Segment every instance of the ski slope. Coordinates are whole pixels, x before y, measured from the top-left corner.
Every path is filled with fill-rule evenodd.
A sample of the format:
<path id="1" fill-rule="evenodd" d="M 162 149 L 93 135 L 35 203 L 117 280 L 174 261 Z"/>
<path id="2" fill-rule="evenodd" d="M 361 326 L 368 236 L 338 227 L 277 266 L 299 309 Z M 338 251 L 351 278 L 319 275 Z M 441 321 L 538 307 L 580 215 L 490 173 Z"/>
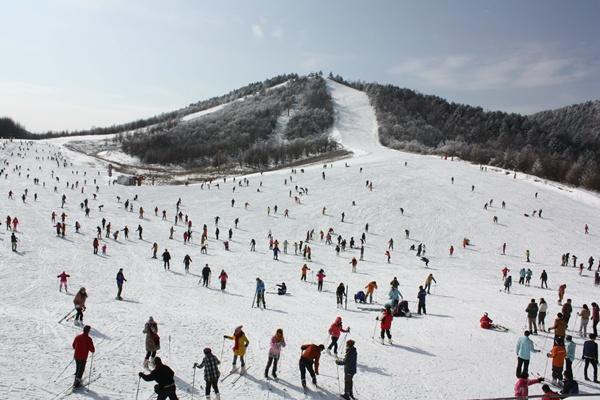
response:
<path id="1" fill-rule="evenodd" d="M 545 297 L 549 305 L 547 326 L 558 311 L 556 290 L 563 281 L 576 309 L 598 299 L 591 272 L 559 267 L 561 253 L 576 254 L 584 264 L 590 255 L 599 260 L 600 202 L 597 195 L 578 190 L 563 190 L 525 176 L 486 171 L 466 163 L 384 149 L 377 140 L 375 116 L 365 93 L 328 81 L 337 111 L 333 135 L 355 155 L 327 166 L 313 165 L 296 174 L 283 170 L 247 176 L 250 186 L 240 186 L 230 178 L 211 185 L 126 187 L 109 185 L 104 162 L 65 149 L 60 142 L 41 141 L 30 144 L 4 141 L 0 153 L 6 176 L 0 179 L 2 222 L 0 237 L 2 257 L 0 303 L 0 368 L 5 372 L 0 380 L 0 399 L 54 399 L 72 383 L 73 365 L 60 374 L 72 357 L 71 342 L 80 329 L 67 322 L 57 323 L 72 307 L 72 296 L 59 292 L 56 276 L 64 270 L 71 275 L 70 294 L 85 285 L 89 295 L 84 322 L 91 325 L 96 346 L 90 391 L 67 396 L 74 399 L 134 399 L 145 352 L 143 326 L 150 315 L 158 322 L 162 347 L 158 354 L 176 373 L 179 399 L 191 399 L 192 363 L 201 361 L 202 349 L 208 346 L 220 358 L 224 334 L 231 335 L 235 327 L 242 324 L 250 342 L 247 356 L 248 372 L 233 385 L 231 377 L 220 385 L 222 399 L 338 399 L 337 370 L 332 356 L 322 353 L 319 390 L 303 395 L 298 370 L 299 346 L 306 343 L 328 344 L 327 330 L 338 314 L 350 329 L 359 355 L 354 395 L 359 399 L 459 399 L 513 395 L 516 341 L 524 329 L 528 299 Z M 360 310 L 351 298 L 372 279 L 380 285 L 374 297 L 379 306 L 387 301 L 388 284 L 396 275 L 402 293 L 415 313 L 417 289 L 431 272 L 437 281 L 427 301 L 427 316 L 393 319 L 393 346 L 372 339 L 378 313 Z M 304 239 L 309 229 L 315 229 L 310 267 L 314 272 L 323 267 L 327 276 L 323 293 L 318 293 L 315 284 L 299 282 L 302 257 L 294 255 L 293 243 Z M 333 227 L 336 233 L 358 242 L 367 222 L 369 226 L 364 259 L 353 274 L 349 262 L 359 252 L 350 248 L 336 256 L 334 248 L 319 240 L 319 231 Z M 281 327 L 288 343 L 280 359 L 279 383 L 267 383 L 263 377 L 270 337 Z M 102 239 L 108 246 L 107 256 L 92 255 L 92 241 L 102 217 L 119 229 L 130 226 L 130 240 Z M 183 225 L 176 226 L 174 239 L 168 239 L 178 198 L 182 199 L 182 210 L 193 222 L 193 243 L 183 245 Z M 520 267 L 532 267 L 536 286 L 543 268 L 549 273 L 550 290 L 516 285 Z M 61 215 L 61 194 L 66 194 L 67 237 L 57 238 L 51 219 L 52 210 Z M 215 237 L 214 216 L 220 216 L 221 240 L 236 218 L 241 219 L 228 252 Z M 251 309 L 256 276 L 267 284 L 267 310 Z M 10 233 L 4 229 L 5 215 L 18 216 L 19 252 L 10 251 Z M 479 329 L 479 319 L 484 311 L 511 331 L 504 333 Z M 164 271 L 161 261 L 151 259 L 152 242 L 171 252 L 171 271 Z M 269 230 L 279 242 L 290 241 L 288 252 L 275 261 L 268 247 Z M 349 285 L 348 311 L 335 308 L 335 290 L 340 281 Z M 511 294 L 502 293 L 501 267 L 509 266 L 515 283 Z M 408 247 L 425 243 L 431 268 L 426 268 Z M 115 275 L 121 267 L 125 274 L 124 301 L 116 301 Z M 214 272 L 210 289 L 199 286 L 200 271 L 206 262 Z M 546 363 L 543 352 L 533 355 L 529 371 L 544 374 Z M 203 223 L 209 226 L 209 255 L 201 255 L 199 243 Z M 222 376 L 230 370 L 232 342 L 226 342 L 221 360 Z M 223 268 L 230 275 L 226 293 L 219 290 L 216 277 Z M 537 347 L 549 351 L 552 340 L 544 332 L 533 339 Z M 310 189 L 297 205 L 289 195 L 296 185 Z M 139 399 L 153 398 L 153 384 L 142 382 Z M 574 366 L 583 393 L 598 390 L 582 380 L 582 371 Z M 273 285 L 285 281 L 291 295 L 277 296 Z M 196 398 L 202 398 L 203 371 L 196 372 Z M 66 168 L 47 158 L 60 152 L 69 161 Z M 384 255 L 389 238 L 395 239 L 390 265 Z M 186 253 L 193 259 L 189 275 L 185 275 L 182 260 Z M 134 212 L 124 211 L 122 202 L 135 196 Z M 85 217 L 79 205 L 86 197 L 90 203 L 90 217 Z M 526 218 L 523 214 L 542 208 L 544 218 Z M 248 252 L 251 237 L 257 239 L 257 252 Z M 145 228 L 142 241 L 134 231 L 139 223 Z M 525 249 L 531 250 L 532 263 L 524 263 Z M 461 248 L 462 238 L 469 237 L 473 246 Z M 278 205 L 278 213 L 267 215 L 267 207 Z M 82 226 L 80 235 L 73 232 L 76 219 Z M 67 189 L 65 184 L 78 181 L 79 189 Z M 540 386 L 532 386 L 529 394 L 541 394 Z M 457 248 L 453 258 L 447 254 L 450 244 Z M 24 204 L 20 197 L 26 188 L 30 192 Z M 507 255 L 501 255 L 501 243 L 507 242 Z M 137 218 L 140 205 L 145 209 L 144 219 Z M 161 221 L 161 210 L 167 210 L 168 221 Z M 374 182 L 372 192 L 364 185 L 367 180 Z M 93 200 L 95 178 L 100 189 Z M 404 239 L 404 229 L 410 229 L 410 239 Z M 577 336 L 578 356 L 583 341 Z M 34 186 L 33 177 L 46 183 Z M 494 207 L 482 208 L 492 198 Z M 587 222 L 591 234 L 583 234 Z M 7 198 L 10 189 L 15 199 Z"/>

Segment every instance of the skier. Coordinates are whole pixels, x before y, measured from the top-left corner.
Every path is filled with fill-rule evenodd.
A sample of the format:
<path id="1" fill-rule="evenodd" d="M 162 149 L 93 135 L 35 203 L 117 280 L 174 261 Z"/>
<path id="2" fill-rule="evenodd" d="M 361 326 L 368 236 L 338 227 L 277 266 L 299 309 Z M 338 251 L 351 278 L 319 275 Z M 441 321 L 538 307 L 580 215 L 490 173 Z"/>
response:
<path id="1" fill-rule="evenodd" d="M 319 375 L 319 363 L 321 352 L 325 349 L 324 345 L 308 344 L 300 346 L 302 351 L 299 363 L 299 367 L 300 371 L 302 387 L 303 387 L 305 394 L 307 390 L 306 379 L 306 371 L 308 371 L 312 379 L 312 382 L 315 387 L 317 386 L 316 374 Z M 314 370 L 312 369 L 314 364 Z"/>
<path id="2" fill-rule="evenodd" d="M 454 252 L 454 248 L 452 244 L 449 249 L 449 255 L 452 256 Z"/>
<path id="3" fill-rule="evenodd" d="M 192 261 L 191 257 L 187 254 L 184 257 L 183 261 L 184 265 L 185 272 L 188 273 L 189 271 L 189 267 Z"/>
<path id="4" fill-rule="evenodd" d="M 559 384 L 563 374 L 563 369 L 564 363 L 566 356 L 566 350 L 564 346 L 564 342 L 562 338 L 558 338 L 554 340 L 554 344 L 551 350 L 547 355 L 548 358 L 552 358 L 552 379 L 554 384 Z"/>
<path id="5" fill-rule="evenodd" d="M 506 266 L 501 270 L 502 274 L 502 278 L 504 281 L 507 277 L 508 272 L 510 272 L 510 268 L 509 270 Z"/>
<path id="6" fill-rule="evenodd" d="M 357 353 L 354 340 L 349 339 L 346 343 L 346 352 L 344 358 L 340 360 L 336 360 L 336 365 L 344 365 L 344 394 L 340 396 L 346 400 L 355 399 L 353 395 L 353 378 L 357 371 Z"/>
<path id="7" fill-rule="evenodd" d="M 214 391 L 216 400 L 220 400 L 220 396 L 218 386 L 218 382 L 220 374 L 218 367 L 220 362 L 216 356 L 212 354 L 211 348 L 205 348 L 203 352 L 204 354 L 204 358 L 200 364 L 194 363 L 194 368 L 204 368 L 205 390 L 206 399 L 210 399 L 211 387 Z"/>
<path id="8" fill-rule="evenodd" d="M 526 330 L 523 336 L 518 339 L 516 347 L 516 352 L 518 359 L 516 371 L 516 376 L 519 377 L 524 373 L 528 373 L 528 368 L 532 351 L 533 353 L 541 351 L 535 349 L 533 341 L 529 338 L 530 334 L 530 330 Z"/>
<path id="9" fill-rule="evenodd" d="M 320 269 L 317 274 L 317 288 L 319 292 L 321 292 L 323 287 L 323 283 L 324 279 L 326 276 L 323 269 Z"/>
<path id="10" fill-rule="evenodd" d="M 567 299 L 567 302 L 563 305 L 562 310 L 561 309 L 565 321 L 567 325 L 568 327 L 568 325 L 572 311 L 571 299 Z"/>
<path id="11" fill-rule="evenodd" d="M 419 290 L 417 295 L 418 301 L 418 314 L 420 315 L 423 310 L 423 314 L 427 314 L 426 311 L 426 299 L 427 293 L 423 287 L 424 286 L 419 286 Z"/>
<path id="12" fill-rule="evenodd" d="M 390 251 L 388 250 L 386 250 L 384 254 L 386 257 L 388 265 L 390 263 L 391 255 Z"/>
<path id="13" fill-rule="evenodd" d="M 530 284 L 531 278 L 533 274 L 532 270 L 528 268 L 526 271 L 525 280 L 525 284 L 526 286 L 530 286 Z"/>
<path id="14" fill-rule="evenodd" d="M 307 271 L 312 270 L 305 264 L 304 264 L 301 269 L 301 281 L 305 281 L 306 283 Z"/>
<path id="15" fill-rule="evenodd" d="M 563 301 L 564 296 L 567 286 L 566 284 L 562 284 L 559 286 L 558 293 L 558 303 L 559 305 L 562 304 L 562 299 Z"/>
<path id="16" fill-rule="evenodd" d="M 350 333 L 350 327 L 343 328 L 342 322 L 342 318 L 338 316 L 333 323 L 329 328 L 328 332 L 331 338 L 331 342 L 327 348 L 327 353 L 331 355 L 331 349 L 333 349 L 335 355 L 337 358 L 338 343 L 337 343 L 342 332 L 346 333 Z"/>
<path id="17" fill-rule="evenodd" d="M 93 239 L 93 254 L 97 255 L 98 254 L 99 242 L 98 238 L 97 237 Z"/>
<path id="18" fill-rule="evenodd" d="M 59 278 L 60 278 L 59 291 L 59 292 L 63 292 L 62 291 L 63 286 L 65 290 L 65 293 L 68 293 L 67 284 L 67 279 L 71 276 L 64 271 L 61 271 L 63 272 L 56 277 Z"/>
<path id="19" fill-rule="evenodd" d="M 565 337 L 567 327 L 567 323 L 565 321 L 563 317 L 563 314 L 559 312 L 558 314 L 557 312 L 557 317 L 554 322 L 554 325 L 548 329 L 548 332 L 552 331 L 556 332 L 554 338 L 557 339 L 561 339 Z"/>
<path id="20" fill-rule="evenodd" d="M 506 293 L 510 293 L 510 288 L 512 285 L 512 276 L 508 276 L 504 281 L 504 290 Z"/>
<path id="21" fill-rule="evenodd" d="M 538 321 L 538 326 L 541 331 L 546 331 L 545 324 L 545 316 L 546 318 L 547 310 L 548 306 L 544 298 L 541 298 L 539 302 Z"/>
<path id="22" fill-rule="evenodd" d="M 155 364 L 157 358 L 156 353 L 160 348 L 160 338 L 158 334 L 158 326 L 151 315 L 148 320 L 144 326 L 143 333 L 146 335 L 145 340 L 145 344 L 146 354 L 143 362 L 143 366 L 145 369 L 149 369 L 149 364 Z"/>
<path id="23" fill-rule="evenodd" d="M 483 329 L 492 329 L 496 326 L 493 324 L 493 320 L 490 319 L 487 312 L 485 312 L 483 316 L 480 319 L 480 327 Z"/>
<path id="24" fill-rule="evenodd" d="M 584 377 L 586 381 L 589 381 L 588 374 L 588 368 L 591 363 L 593 370 L 593 382 L 598 383 L 597 377 L 598 351 L 598 346 L 595 340 L 597 336 L 593 333 L 589 335 L 589 339 L 584 343 L 582 357 L 585 363 L 584 370 Z"/>
<path id="25" fill-rule="evenodd" d="M 235 370 L 238 357 L 240 358 L 241 366 L 242 370 L 246 369 L 245 368 L 245 362 L 244 357 L 246 353 L 246 348 L 250 343 L 242 329 L 244 327 L 241 325 L 236 327 L 232 336 L 224 335 L 224 339 L 234 340 L 233 354 L 234 352 L 233 363 L 233 370 Z"/>
<path id="26" fill-rule="evenodd" d="M 431 272 L 426 278 L 424 287 L 426 290 L 428 295 L 429 293 L 430 295 L 430 291 L 431 283 L 432 281 L 436 283 L 437 285 L 437 282 L 433 276 L 433 275 Z"/>
<path id="27" fill-rule="evenodd" d="M 502 255 L 505 255 L 506 254 L 506 250 L 507 244 L 504 242 L 502 246 Z"/>
<path id="28" fill-rule="evenodd" d="M 524 285 L 525 282 L 526 270 L 527 269 L 523 268 L 519 271 L 519 279 L 518 283 L 522 285 Z"/>
<path id="29" fill-rule="evenodd" d="M 592 308 L 592 324 L 593 332 L 596 336 L 597 334 L 597 326 L 600 321 L 600 308 L 596 302 L 591 302 Z"/>
<path id="30" fill-rule="evenodd" d="M 255 252 L 255 249 L 256 243 L 255 239 L 251 239 L 250 244 L 250 250 L 251 252 Z"/>
<path id="31" fill-rule="evenodd" d="M 168 398 L 170 400 L 178 400 L 174 378 L 174 373 L 172 369 L 163 363 L 160 357 L 155 357 L 154 362 L 155 366 L 153 370 L 150 374 L 144 374 L 143 372 L 139 372 L 139 377 L 145 381 L 156 381 L 157 385 L 154 386 L 154 390 L 157 395 L 157 400 L 164 400 Z"/>
<path id="32" fill-rule="evenodd" d="M 526 255 L 526 262 L 528 262 L 529 264 L 530 260 L 530 252 L 528 248 L 525 253 Z"/>
<path id="33" fill-rule="evenodd" d="M 280 356 L 282 347 L 285 347 L 286 345 L 282 329 L 277 329 L 275 335 L 271 337 L 270 344 L 268 355 L 268 361 L 264 373 L 265 378 L 269 379 L 268 373 L 272 364 L 272 375 L 274 379 L 277 379 L 277 366 Z"/>
<path id="34" fill-rule="evenodd" d="M 366 294 L 369 299 L 369 303 L 371 304 L 373 303 L 372 299 L 374 291 L 378 289 L 378 287 L 376 281 L 370 281 L 365 287 L 367 290 Z"/>
<path id="35" fill-rule="evenodd" d="M 87 324 L 83 329 L 83 333 L 76 336 L 72 344 L 72 348 L 74 349 L 74 358 L 76 366 L 75 378 L 73 386 L 74 389 L 80 388 L 82 384 L 82 379 L 85 369 L 89 352 L 95 353 L 95 349 L 93 341 L 89 334 L 91 327 Z"/>
<path id="36" fill-rule="evenodd" d="M 143 240 L 142 233 L 143 233 L 143 229 L 140 224 L 139 226 L 138 224 L 137 230 L 136 228 L 136 232 L 138 232 L 138 236 L 140 240 Z"/>
<path id="37" fill-rule="evenodd" d="M 261 301 L 262 303 L 263 308 L 266 308 L 265 297 L 264 299 L 265 289 L 265 285 L 263 281 L 259 278 L 257 276 L 256 281 L 256 289 L 255 291 L 256 303 L 255 303 L 258 308 L 260 308 Z"/>
<path id="38" fill-rule="evenodd" d="M 539 383 L 544 381 L 544 378 L 542 377 L 535 379 L 528 379 L 530 374 L 524 372 L 518 376 L 518 379 L 515 385 L 514 390 L 514 396 L 519 400 L 524 400 L 528 399 L 528 386 Z"/>
<path id="39" fill-rule="evenodd" d="M 164 268 L 165 270 L 169 269 L 170 271 L 170 262 L 171 256 L 167 249 L 166 248 L 162 255 L 163 262 L 164 264 Z"/>
<path id="40" fill-rule="evenodd" d="M 547 280 L 548 278 L 547 272 L 544 270 L 543 270 L 540 276 L 541 284 L 540 288 L 548 288 Z"/>
<path id="41" fill-rule="evenodd" d="M 349 264 L 353 265 L 352 266 L 352 271 L 353 273 L 356 272 L 357 261 L 355 257 L 353 257 Z"/>
<path id="42" fill-rule="evenodd" d="M 346 293 L 345 287 L 343 283 L 340 283 L 337 288 L 336 291 L 336 303 L 338 307 L 342 307 L 343 304 L 343 300 Z"/>
<path id="43" fill-rule="evenodd" d="M 285 295 L 287 292 L 287 287 L 285 283 L 285 282 L 280 283 L 282 284 L 278 284 L 276 285 L 278 289 L 277 290 L 277 294 L 280 295 Z"/>
<path id="44" fill-rule="evenodd" d="M 591 313 L 586 303 L 582 306 L 582 310 L 577 313 L 578 316 L 580 316 L 580 324 L 579 333 L 581 337 L 586 337 L 587 335 L 587 327 Z"/>
<path id="45" fill-rule="evenodd" d="M 123 268 L 120 268 L 116 276 L 117 288 L 118 286 L 117 300 L 122 300 L 121 294 L 122 292 L 123 286 L 123 282 L 127 281 L 127 280 L 124 276 L 123 272 Z"/>
<path id="46" fill-rule="evenodd" d="M 83 325 L 83 312 L 86 308 L 85 303 L 88 295 L 85 288 L 82 286 L 75 296 L 73 300 L 74 305 L 76 312 L 74 323 L 76 325 Z"/>
<path id="47" fill-rule="evenodd" d="M 219 276 L 219 278 L 221 285 L 221 291 L 224 291 L 226 288 L 227 281 L 228 277 L 227 273 L 223 270 L 222 270 Z"/>
<path id="48" fill-rule="evenodd" d="M 391 310 L 391 305 L 386 304 L 383 312 L 381 316 L 376 317 L 376 320 L 380 321 L 380 325 L 381 331 L 380 335 L 381 337 L 381 342 L 383 345 L 385 335 L 387 335 L 389 343 L 392 344 L 392 337 L 390 332 L 393 319 L 393 316 Z"/>
<path id="49" fill-rule="evenodd" d="M 525 310 L 526 313 L 527 311 L 528 327 L 529 331 L 533 333 L 535 335 L 537 335 L 537 327 L 536 320 L 539 308 L 538 307 L 537 302 L 536 304 L 535 299 L 531 299 L 531 301 L 530 302 Z"/>
<path id="50" fill-rule="evenodd" d="M 211 274 L 211 270 L 207 263 L 201 272 L 202 274 L 202 286 L 207 287 L 208 287 L 209 283 L 209 279 Z"/>
<path id="51" fill-rule="evenodd" d="M 565 372 L 572 374 L 572 364 L 575 359 L 576 345 L 574 341 L 573 343 L 572 336 L 568 335 L 565 337 L 566 345 L 566 354 L 567 356 L 565 360 Z"/>
<path id="52" fill-rule="evenodd" d="M 388 297 L 391 301 L 391 305 L 393 309 L 395 309 L 400 301 L 401 297 L 402 299 L 403 297 L 401 293 L 398 289 L 397 287 L 392 286 L 388 294 Z"/>

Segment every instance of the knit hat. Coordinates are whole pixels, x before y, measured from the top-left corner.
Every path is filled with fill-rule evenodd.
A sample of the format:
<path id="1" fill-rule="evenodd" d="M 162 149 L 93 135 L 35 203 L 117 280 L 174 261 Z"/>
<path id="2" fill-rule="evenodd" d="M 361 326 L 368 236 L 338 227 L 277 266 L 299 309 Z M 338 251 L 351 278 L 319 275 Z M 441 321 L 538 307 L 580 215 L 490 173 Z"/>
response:
<path id="1" fill-rule="evenodd" d="M 209 355 L 207 354 L 211 354 L 211 352 L 212 352 L 210 348 L 206 347 L 208 348 L 206 348 L 203 350 L 204 354 Z"/>
<path id="2" fill-rule="evenodd" d="M 347 347 L 354 347 L 355 341 L 351 339 L 348 339 L 346 343 Z"/>

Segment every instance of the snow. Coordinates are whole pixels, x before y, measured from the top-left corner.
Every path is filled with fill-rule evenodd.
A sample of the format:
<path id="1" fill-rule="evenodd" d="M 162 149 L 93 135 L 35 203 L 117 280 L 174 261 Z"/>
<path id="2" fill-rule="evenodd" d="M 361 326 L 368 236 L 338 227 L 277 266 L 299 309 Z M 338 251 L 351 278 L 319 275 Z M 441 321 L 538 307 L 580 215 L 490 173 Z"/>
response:
<path id="1" fill-rule="evenodd" d="M 232 385 L 232 377 L 219 385 L 223 399 L 303 398 L 298 370 L 299 346 L 306 343 L 327 344 L 327 329 L 338 314 L 352 330 L 348 337 L 356 341 L 359 365 L 355 381 L 357 399 L 437 399 L 511 396 L 514 383 L 515 344 L 525 325 L 525 308 L 530 298 L 545 297 L 549 305 L 548 326 L 558 310 L 556 290 L 563 281 L 576 309 L 595 300 L 592 272 L 580 277 L 573 268 L 559 267 L 561 254 L 568 251 L 585 263 L 591 254 L 598 261 L 600 218 L 597 195 L 574 189 L 567 191 L 519 174 L 518 178 L 465 163 L 383 149 L 376 137 L 376 118 L 365 94 L 333 82 L 327 82 L 335 101 L 336 121 L 333 134 L 355 157 L 332 163 L 334 167 L 308 166 L 294 175 L 288 170 L 249 175 L 250 187 L 235 187 L 230 179 L 209 190 L 198 185 L 125 187 L 108 185 L 105 162 L 68 150 L 58 140 L 34 142 L 25 153 L 18 142 L 6 143 L 0 157 L 9 163 L 0 182 L 2 214 L 19 217 L 19 253 L 10 252 L 10 233 L 0 226 L 2 255 L 0 307 L 0 368 L 5 372 L 0 383 L 0 399 L 52 399 L 71 384 L 74 365 L 59 375 L 72 358 L 71 340 L 81 331 L 70 322 L 57 323 L 72 307 L 72 295 L 59 294 L 56 276 L 64 270 L 71 275 L 70 294 L 85 285 L 89 294 L 84 321 L 91 325 L 96 347 L 92 376 L 101 375 L 87 391 L 69 398 L 124 399 L 134 397 L 145 351 L 142 328 L 149 315 L 158 320 L 162 346 L 159 355 L 176 372 L 179 398 L 191 399 L 192 364 L 201 360 L 202 348 L 209 346 L 221 360 L 222 375 L 229 371 L 232 359 L 231 342 L 226 342 L 222 359 L 223 336 L 242 323 L 250 342 L 247 375 Z M 387 301 L 388 283 L 397 275 L 402 293 L 416 312 L 416 291 L 430 272 L 438 280 L 428 299 L 427 316 L 393 320 L 394 346 L 383 345 L 371 339 L 377 313 L 362 311 L 353 303 L 353 294 L 374 279 L 380 286 L 374 297 L 379 304 Z M 293 255 L 293 242 L 303 240 L 311 228 L 315 228 L 311 269 L 324 268 L 327 275 L 324 293 L 318 293 L 314 284 L 299 282 L 302 257 Z M 332 227 L 344 237 L 358 239 L 369 222 L 365 258 L 351 274 L 350 259 L 359 252 L 350 248 L 337 257 L 333 248 L 318 240 L 318 232 Z M 543 268 L 548 272 L 551 290 L 514 285 L 511 294 L 501 293 L 500 269 L 507 265 L 515 278 L 522 266 L 532 267 L 535 285 Z M 280 361 L 280 383 L 266 384 L 263 374 L 270 338 L 278 327 L 283 329 L 287 342 Z M 106 257 L 92 255 L 92 240 L 103 216 L 116 228 L 130 227 L 130 240 L 102 239 L 109 249 Z M 307 396 L 334 400 L 338 394 L 337 371 L 332 357 L 323 353 L 319 381 L 321 394 Z M 271 293 L 275 284 L 286 281 L 290 296 L 266 295 L 267 310 L 251 308 L 256 277 L 262 277 Z M 182 199 L 182 211 L 193 220 L 193 245 L 182 244 L 183 225 L 176 226 L 175 240 L 168 239 L 178 197 Z M 543 333 L 532 339 L 543 352 L 533 355 L 529 371 L 543 375 L 552 338 Z M 67 237 L 57 238 L 49 216 L 54 209 L 60 216 L 60 196 L 66 193 Z M 214 217 L 219 215 L 222 240 L 236 217 L 241 218 L 228 253 L 214 237 Z M 290 240 L 289 253 L 273 261 L 266 238 L 270 228 L 279 242 Z M 336 310 L 334 290 L 340 281 L 349 284 L 348 310 Z M 173 257 L 171 271 L 165 271 L 161 262 L 150 258 L 152 242 L 159 244 L 159 256 L 166 247 Z M 511 328 L 507 333 L 481 330 L 478 321 L 484 311 L 496 322 Z M 198 285 L 200 271 L 206 262 L 214 271 L 210 290 Z M 125 273 L 124 301 L 116 301 L 115 275 L 120 267 Z M 421 242 L 426 244 L 429 270 L 408 248 Z M 209 255 L 201 255 L 199 243 L 203 223 L 209 226 Z M 73 165 L 63 169 L 44 157 L 61 151 Z M 299 206 L 287 193 L 296 185 L 310 189 Z M 230 276 L 226 293 L 218 291 L 216 277 L 223 268 Z M 142 381 L 139 399 L 151 398 L 153 385 Z M 115 198 L 134 199 L 134 212 L 125 211 Z M 386 263 L 384 255 L 390 237 L 395 238 L 391 264 Z M 64 183 L 86 180 L 85 191 L 66 189 Z M 193 258 L 190 274 L 185 276 L 182 261 L 186 253 Z M 91 204 L 90 218 L 86 218 L 79 205 L 87 197 Z M 168 222 L 154 215 L 154 206 L 167 210 Z M 542 208 L 544 218 L 527 218 L 522 215 Z M 596 388 L 580 380 L 581 391 L 594 393 Z M 144 229 L 144 240 L 139 240 L 134 230 L 140 222 Z M 279 214 L 267 216 L 267 206 L 279 205 Z M 97 201 L 92 198 L 94 177 L 100 187 Z M 248 252 L 250 238 L 257 240 L 257 252 Z M 203 382 L 203 371 L 196 371 L 196 390 Z M 531 250 L 532 263 L 524 263 L 524 250 Z M 73 225 L 77 219 L 82 225 L 81 233 L 75 235 Z M 473 246 L 461 248 L 462 238 L 469 237 Z M 26 204 L 19 198 L 26 188 L 30 189 Z M 145 219 L 138 219 L 137 208 L 144 206 Z M 499 254 L 503 241 L 508 244 L 507 255 Z M 576 379 L 582 379 L 582 371 L 575 362 Z M 483 210 L 483 204 L 494 198 L 493 207 Z M 457 249 L 453 257 L 447 255 L 451 243 Z M 373 192 L 366 189 L 365 180 L 373 181 Z M 582 342 L 573 332 L 580 356 Z M 541 394 L 540 386 L 532 386 L 530 393 Z M 35 176 L 47 187 L 32 185 Z M 411 239 L 404 239 L 404 229 L 410 229 Z M 283 218 L 283 209 L 290 209 L 290 218 Z M 50 179 L 53 169 L 61 182 Z M 15 193 L 13 201 L 7 198 L 9 189 Z M 492 216 L 497 215 L 500 224 L 492 224 Z M 582 233 L 587 222 L 591 234 Z M 347 222 L 339 222 L 342 210 Z M 13 168 L 20 164 L 20 176 Z"/>

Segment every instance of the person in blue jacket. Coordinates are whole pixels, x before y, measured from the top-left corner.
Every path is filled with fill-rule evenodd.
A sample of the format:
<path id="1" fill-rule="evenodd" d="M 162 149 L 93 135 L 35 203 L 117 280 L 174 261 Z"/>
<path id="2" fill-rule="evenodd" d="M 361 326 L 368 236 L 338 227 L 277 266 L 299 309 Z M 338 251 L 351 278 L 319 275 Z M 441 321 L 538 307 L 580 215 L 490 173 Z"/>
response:
<path id="1" fill-rule="evenodd" d="M 394 310 L 399 303 L 401 298 L 403 299 L 403 297 L 401 293 L 398 289 L 397 287 L 392 287 L 389 292 L 388 295 L 389 298 L 392 302 L 392 307 Z"/>
<path id="2" fill-rule="evenodd" d="M 530 331 L 526 330 L 523 336 L 518 339 L 516 347 L 516 352 L 518 359 L 516 374 L 517 378 L 521 377 L 522 373 L 528 373 L 528 368 L 531 355 L 532 352 L 539 352 L 540 350 L 535 349 L 533 341 L 529 338 L 530 334 Z"/>
<path id="3" fill-rule="evenodd" d="M 572 376 L 572 364 L 575 359 L 576 345 L 574 341 L 573 343 L 572 336 L 568 334 L 565 338 L 566 342 L 566 348 L 567 356 L 565 360 L 565 371 L 567 371 L 571 373 Z"/>
<path id="4" fill-rule="evenodd" d="M 426 313 L 426 305 L 425 298 L 426 300 L 427 293 L 423 286 L 419 286 L 419 291 L 417 295 L 418 301 L 418 314 L 421 314 L 421 310 L 425 315 Z"/>
<path id="5" fill-rule="evenodd" d="M 261 301 L 262 303 L 263 308 L 266 308 L 266 305 L 264 297 L 265 289 L 265 285 L 263 281 L 259 278 L 257 276 L 256 281 L 256 306 L 260 308 Z"/>
<path id="6" fill-rule="evenodd" d="M 353 378 L 357 371 L 357 352 L 355 346 L 355 342 L 351 339 L 346 342 L 346 350 L 344 358 L 336 361 L 336 365 L 344 365 L 344 394 L 340 396 L 346 400 L 355 399 L 353 395 Z"/>

